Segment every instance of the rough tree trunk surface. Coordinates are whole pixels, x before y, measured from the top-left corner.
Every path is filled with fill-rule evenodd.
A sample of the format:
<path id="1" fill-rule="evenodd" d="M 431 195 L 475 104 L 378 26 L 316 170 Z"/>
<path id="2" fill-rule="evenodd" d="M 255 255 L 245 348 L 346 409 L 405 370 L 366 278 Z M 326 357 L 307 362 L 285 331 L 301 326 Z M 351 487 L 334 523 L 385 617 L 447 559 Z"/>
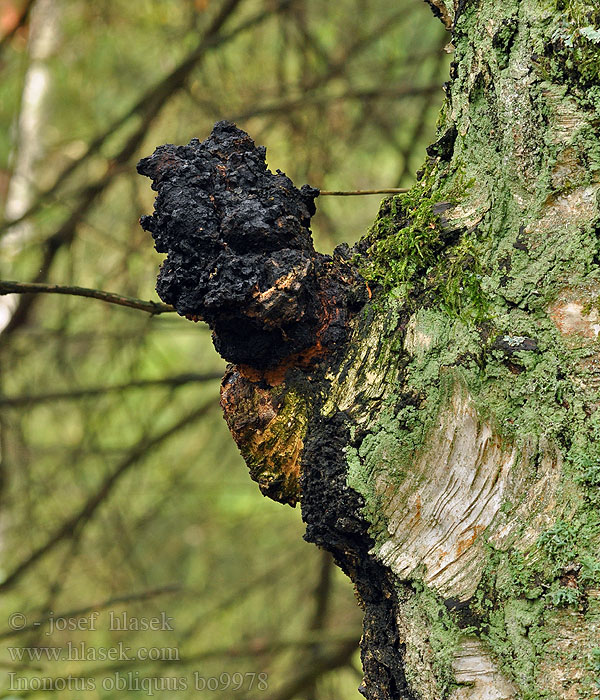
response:
<path id="1" fill-rule="evenodd" d="M 163 147 L 139 165 L 158 191 L 155 215 L 142 221 L 167 257 L 159 277 L 158 293 L 183 315 L 210 323 L 218 350 L 231 362 L 221 389 L 225 417 L 254 477 L 266 495 L 293 505 L 300 500 L 308 540 L 328 549 L 354 582 L 364 613 L 362 693 L 371 700 L 401 698 L 471 700 L 600 698 L 600 266 L 600 8 L 591 0 L 428 0 L 452 34 L 454 59 L 435 141 L 412 192 L 385 200 L 372 230 L 352 250 L 340 246 L 331 257 L 314 252 L 309 229 L 316 190 L 296 190 L 287 177 L 267 171 L 263 151 L 232 125 L 220 122 L 207 142 Z"/>

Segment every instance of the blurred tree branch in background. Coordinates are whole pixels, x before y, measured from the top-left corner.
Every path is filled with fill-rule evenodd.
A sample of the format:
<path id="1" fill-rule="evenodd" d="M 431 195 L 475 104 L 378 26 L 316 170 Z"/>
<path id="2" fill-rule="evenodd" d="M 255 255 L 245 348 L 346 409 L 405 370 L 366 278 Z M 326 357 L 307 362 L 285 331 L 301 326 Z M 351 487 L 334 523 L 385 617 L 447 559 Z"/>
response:
<path id="1" fill-rule="evenodd" d="M 39 293 L 60 294 L 85 297 L 97 299 L 105 302 L 143 311 L 155 315 L 167 312 L 174 312 L 175 310 L 172 306 L 159 302 L 142 300 L 105 291 L 74 286 L 60 285 L 52 285 L 37 283 L 24 283 L 9 281 L 0 281 L 0 295 L 9 294 L 35 294 Z"/>
<path id="2" fill-rule="evenodd" d="M 192 382 L 202 382 L 221 379 L 221 372 L 216 372 L 205 374 L 199 374 L 189 373 L 155 379 L 131 381 L 124 384 L 109 386 L 90 387 L 82 389 L 75 389 L 64 392 L 51 392 L 44 394 L 35 394 L 0 398 L 0 406 L 9 406 L 16 407 L 34 403 L 51 402 L 61 400 L 74 400 L 93 396 L 109 392 L 120 392 L 129 389 L 163 386 L 177 387 Z"/>
<path id="3" fill-rule="evenodd" d="M 177 423 L 153 438 L 145 438 L 139 441 L 124 460 L 104 479 L 96 490 L 92 492 L 81 508 L 71 517 L 61 524 L 51 536 L 20 563 L 16 567 L 12 572 L 8 573 L 0 584 L 0 592 L 15 585 L 19 578 L 40 559 L 62 542 L 79 534 L 80 529 L 84 527 L 93 516 L 97 510 L 109 496 L 119 480 L 128 470 L 163 442 L 185 428 L 206 413 L 213 404 L 203 407 L 182 418 Z"/>
<path id="4" fill-rule="evenodd" d="M 22 295 L 7 295 L 0 344 L 0 563 L 1 617 L 22 611 L 28 622 L 17 638 L 24 648 L 84 642 L 88 645 L 182 648 L 179 663 L 151 660 L 98 665 L 25 658 L 17 662 L 19 677 L 109 676 L 119 669 L 137 668 L 141 675 L 219 677 L 221 673 L 265 672 L 270 680 L 264 698 L 359 698 L 354 666 L 361 621 L 350 586 L 325 556 L 303 542 L 300 514 L 263 499 L 250 479 L 216 407 L 219 377 L 224 369 L 205 326 L 181 319 L 155 300 L 154 279 L 161 260 L 137 220 L 151 208 L 154 194 L 135 172 L 135 162 L 161 143 L 183 143 L 207 136 L 215 120 L 230 118 L 268 148 L 269 165 L 330 195 L 318 199 L 313 231 L 317 248 L 326 252 L 365 233 L 379 206 L 379 197 L 343 195 L 390 192 L 410 186 L 432 135 L 449 59 L 441 48 L 448 39 L 420 0 L 340 0 L 334 4 L 310 0 L 113 0 L 54 2 L 57 19 L 53 50 L 43 61 L 49 77 L 34 144 L 42 157 L 25 172 L 31 200 L 17 216 L 5 209 L 0 224 L 0 278 L 20 281 Z M 31 33 L 36 1 L 0 0 L 1 194 L 5 205 L 19 158 L 18 130 L 26 75 L 33 62 Z M 164 611 L 174 618 L 174 631 L 109 631 L 105 623 L 94 631 L 46 631 L 57 610 L 80 619 L 97 609 L 104 621 L 111 609 L 149 617 Z M 186 692 L 156 691 L 155 698 L 196 696 L 192 683 Z M 58 691 L 36 691 L 20 690 L 18 696 L 64 697 Z M 68 298 L 75 293 L 110 302 L 98 305 Z M 11 693 L 6 666 L 0 673 L 7 696 Z M 22 223 L 29 228 L 26 238 L 12 235 Z M 118 690 L 101 691 L 105 699 L 123 695 Z M 113 301 L 147 313 L 119 309 Z M 238 697 L 256 697 L 242 687 Z M 231 697 L 223 688 L 213 695 Z"/>

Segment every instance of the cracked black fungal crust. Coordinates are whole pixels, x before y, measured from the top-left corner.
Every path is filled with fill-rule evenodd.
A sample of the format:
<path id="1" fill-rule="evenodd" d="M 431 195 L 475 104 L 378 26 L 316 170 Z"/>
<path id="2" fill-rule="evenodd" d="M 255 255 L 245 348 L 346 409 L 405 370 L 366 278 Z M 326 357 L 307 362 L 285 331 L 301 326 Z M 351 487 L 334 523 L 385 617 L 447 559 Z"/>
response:
<path id="1" fill-rule="evenodd" d="M 317 411 L 308 431 L 308 438 L 304 452 L 302 478 L 302 516 L 307 526 L 305 539 L 332 552 L 337 563 L 354 583 L 364 609 L 363 634 L 361 641 L 361 653 L 364 681 L 359 690 L 369 700 L 415 700 L 407 684 L 402 661 L 405 655 L 405 648 L 399 637 L 397 617 L 397 594 L 389 571 L 368 554 L 374 543 L 368 532 L 369 523 L 360 515 L 364 504 L 363 497 L 347 485 L 347 465 L 343 449 L 350 441 L 349 422 L 343 412 L 324 420 Z"/>
<path id="2" fill-rule="evenodd" d="M 138 172 L 151 178 L 158 195 L 153 216 L 142 216 L 141 226 L 153 234 L 157 251 L 168 254 L 157 280 L 157 291 L 162 300 L 173 305 L 181 315 L 206 321 L 214 332 L 216 349 L 227 360 L 262 367 L 275 363 L 283 357 L 307 348 L 313 343 L 319 316 L 319 302 L 316 277 L 321 259 L 314 252 L 309 226 L 318 190 L 305 185 L 299 191 L 280 170 L 275 175 L 266 168 L 264 147 L 257 147 L 248 135 L 229 122 L 222 121 L 215 125 L 210 137 L 202 143 L 195 138 L 186 146 L 163 145 L 157 148 L 153 155 L 138 162 Z"/>
<path id="3" fill-rule="evenodd" d="M 302 514 L 307 526 L 306 539 L 332 552 L 339 566 L 352 578 L 364 609 L 364 634 L 361 642 L 364 680 L 361 692 L 370 700 L 411 700 L 403 668 L 404 649 L 397 630 L 397 594 L 389 572 L 368 553 L 374 543 L 368 533 L 369 523 L 362 517 L 363 497 L 347 485 L 347 465 L 342 448 L 349 442 L 349 425 L 344 413 L 325 419 L 321 414 L 321 390 L 328 368 L 342 360 L 349 318 L 364 306 L 369 298 L 368 288 L 352 262 L 352 250 L 340 245 L 331 257 L 317 253 L 313 247 L 309 225 L 318 191 L 306 186 L 298 190 L 283 173 L 272 174 L 265 166 L 265 148 L 256 148 L 249 136 L 228 122 L 218 122 L 207 141 L 192 140 L 188 146 L 163 145 L 137 165 L 139 172 L 152 178 L 157 197 L 153 216 L 143 217 L 140 224 L 153 235 L 158 252 L 168 253 L 158 278 L 157 290 L 163 301 L 173 304 L 181 315 L 210 323 L 218 352 L 229 361 L 261 370 L 257 377 L 246 378 L 240 390 L 251 387 L 271 395 L 270 367 L 284 367 L 287 389 L 293 388 L 311 404 L 310 420 L 301 460 Z M 232 420 L 246 404 L 234 397 L 227 405 Z"/>

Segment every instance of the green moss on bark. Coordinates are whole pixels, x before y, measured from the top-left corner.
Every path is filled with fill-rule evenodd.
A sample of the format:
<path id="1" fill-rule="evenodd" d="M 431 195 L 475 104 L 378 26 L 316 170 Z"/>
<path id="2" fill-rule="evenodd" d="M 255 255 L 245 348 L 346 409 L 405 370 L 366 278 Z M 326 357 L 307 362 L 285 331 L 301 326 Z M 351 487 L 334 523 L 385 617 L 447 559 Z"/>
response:
<path id="1" fill-rule="evenodd" d="M 506 490 L 497 518 L 520 518 L 509 539 L 487 543 L 478 591 L 460 614 L 452 608 L 441 616 L 443 630 L 470 627 L 489 644 L 506 674 L 519 686 L 520 697 L 530 700 L 565 697 L 557 669 L 571 673 L 582 697 L 598 697 L 591 640 L 600 605 L 592 589 L 600 587 L 600 367 L 600 344 L 589 316 L 600 295 L 600 6 L 587 0 L 511 0 L 505 3 L 484 0 L 465 4 L 454 33 L 455 59 L 447 100 L 440 118 L 437 143 L 432 147 L 420 182 L 407 195 L 387 200 L 362 248 L 361 267 L 375 290 L 381 307 L 396 306 L 401 322 L 395 335 L 390 333 L 400 378 L 396 386 L 383 387 L 347 452 L 349 484 L 363 495 L 377 555 L 390 537 L 383 509 L 436 439 L 439 413 L 448 410 L 457 383 L 471 396 L 480 420 L 517 455 L 512 470 L 523 474 L 522 492 Z M 553 464 L 540 517 L 527 519 L 528 489 L 544 480 L 544 459 Z M 435 625 L 421 607 L 435 593 L 425 587 L 402 610 L 422 623 L 426 636 Z M 422 675 L 429 664 L 417 639 L 412 664 L 415 681 L 430 689 Z M 568 645 L 555 645 L 557 629 L 565 630 L 565 639 L 579 639 L 587 661 L 569 657 Z M 448 662 L 432 673 L 439 698 L 453 686 Z M 453 647 L 441 642 L 441 659 Z M 413 570 L 411 575 L 428 580 L 426 573 Z M 479 545 L 488 533 L 477 535 Z"/>
<path id="2" fill-rule="evenodd" d="M 477 242 L 470 231 L 465 232 L 460 225 L 454 226 L 444 214 L 459 205 L 474 184 L 474 180 L 466 181 L 462 170 L 458 169 L 454 176 L 440 180 L 443 173 L 438 166 L 440 159 L 431 158 L 419 183 L 408 193 L 384 200 L 375 224 L 362 244 L 366 251 L 359 261 L 361 272 L 369 282 L 381 287 L 384 292 L 396 300 L 405 300 L 414 308 L 417 300 L 424 294 L 437 298 L 448 313 L 455 315 L 460 313 L 479 319 L 484 318 L 488 305 L 481 288 L 482 271 L 479 261 Z M 442 252 L 449 251 L 442 260 Z"/>

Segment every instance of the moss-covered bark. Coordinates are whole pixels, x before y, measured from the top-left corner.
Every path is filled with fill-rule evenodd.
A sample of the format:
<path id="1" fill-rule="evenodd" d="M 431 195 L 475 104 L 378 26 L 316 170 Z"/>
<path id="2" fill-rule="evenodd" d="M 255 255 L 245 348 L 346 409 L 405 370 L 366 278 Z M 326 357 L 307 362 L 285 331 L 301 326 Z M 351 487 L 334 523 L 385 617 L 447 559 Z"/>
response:
<path id="1" fill-rule="evenodd" d="M 435 143 L 411 193 L 385 200 L 373 228 L 351 253 L 341 248 L 332 258 L 317 255 L 303 242 L 311 283 L 306 293 L 296 272 L 271 274 L 271 289 L 250 285 L 239 309 L 261 351 L 259 362 L 230 367 L 223 386 L 223 404 L 228 422 L 254 477 L 267 495 L 292 504 L 300 500 L 309 540 L 331 551 L 353 581 L 366 612 L 362 651 L 365 680 L 361 690 L 368 699 L 600 698 L 600 239 L 600 9 L 594 0 L 429 0 L 452 34 L 454 58 Z M 271 363 L 264 340 L 279 321 L 256 306 L 273 296 L 293 310 Z M 301 342 L 287 346 L 295 316 L 303 324 Z M 211 307 L 216 334 L 223 323 L 218 307 Z M 229 198 L 229 182 L 220 189 Z"/>
<path id="2" fill-rule="evenodd" d="M 386 201 L 369 236 L 361 242 L 359 265 L 376 294 L 375 314 L 383 323 L 389 349 L 362 365 L 361 376 L 337 377 L 328 406 L 344 404 L 358 428 L 346 448 L 349 484 L 363 496 L 374 558 L 393 574 L 398 590 L 398 621 L 409 688 L 414 697 L 600 698 L 600 536 L 599 367 L 600 99 L 600 10 L 595 2 L 481 1 L 445 7 L 453 23 L 454 62 L 438 132 L 417 186 L 409 194 Z M 379 382 L 382 395 L 366 404 L 360 397 L 365 383 Z M 367 339 L 360 328 L 349 354 L 355 364 Z"/>

